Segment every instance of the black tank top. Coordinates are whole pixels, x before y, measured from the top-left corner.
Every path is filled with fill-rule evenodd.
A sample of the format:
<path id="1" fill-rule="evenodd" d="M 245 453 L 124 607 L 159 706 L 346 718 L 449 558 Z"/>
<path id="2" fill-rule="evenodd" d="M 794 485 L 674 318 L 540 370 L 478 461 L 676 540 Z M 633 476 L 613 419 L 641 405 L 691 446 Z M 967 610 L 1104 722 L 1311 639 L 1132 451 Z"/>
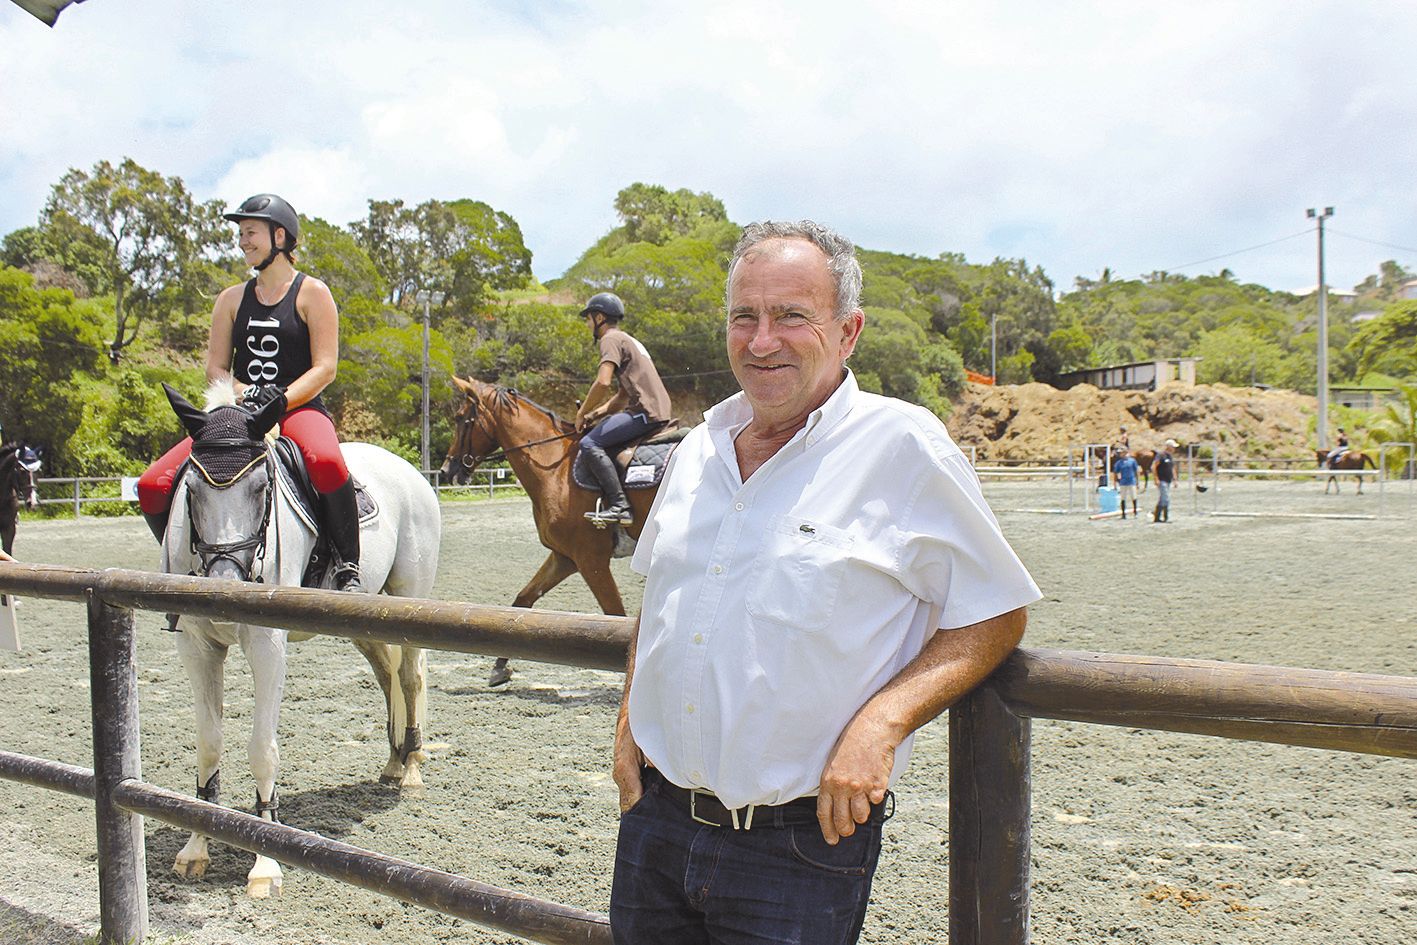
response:
<path id="1" fill-rule="evenodd" d="M 298 273 L 284 297 L 274 305 L 266 305 L 257 300 L 255 278 L 247 282 L 233 326 L 233 375 L 245 384 L 275 384 L 284 389 L 311 368 L 312 360 L 308 325 L 298 315 L 296 302 L 306 274 Z M 318 395 L 304 405 L 326 411 L 321 399 Z"/>

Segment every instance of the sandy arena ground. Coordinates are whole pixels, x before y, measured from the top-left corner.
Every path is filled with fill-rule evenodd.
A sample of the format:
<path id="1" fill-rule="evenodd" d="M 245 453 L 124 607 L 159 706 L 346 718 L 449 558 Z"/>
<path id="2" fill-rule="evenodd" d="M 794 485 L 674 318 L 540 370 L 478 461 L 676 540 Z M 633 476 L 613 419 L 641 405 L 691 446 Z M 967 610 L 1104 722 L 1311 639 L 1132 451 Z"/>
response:
<path id="1" fill-rule="evenodd" d="M 1409 761 L 1069 723 L 1040 722 L 1034 726 L 1034 943 L 1400 943 L 1417 941 L 1417 768 Z M 430 654 L 428 791 L 404 799 L 375 780 L 384 757 L 378 694 L 363 659 L 345 642 L 316 639 L 293 647 L 282 728 L 282 813 L 286 822 L 342 840 L 588 909 L 606 909 L 616 824 L 615 793 L 607 768 L 620 675 L 523 662 L 509 691 L 486 691 L 487 658 Z M 1416 518 L 1395 517 L 1404 494 L 1379 521 L 1198 517 L 1189 492 L 1179 496 L 1171 525 L 1003 511 L 999 520 L 1047 595 L 1032 611 L 1027 644 L 1417 676 L 1417 642 L 1409 564 L 1417 554 Z M 154 936 L 179 943 L 490 943 L 516 940 L 290 869 L 282 899 L 255 904 L 243 895 L 249 855 L 216 844 L 212 870 L 202 882 L 179 882 L 169 868 L 185 836 L 149 821 L 148 862 Z M 72 945 L 97 927 L 93 810 L 77 799 L 0 780 L 0 854 L 11 866 L 0 880 L 0 941 Z M 27 599 L 20 610 L 25 652 L 0 654 L 0 748 L 91 766 L 84 617 L 77 605 Z M 943 720 L 923 730 L 892 821 L 863 941 L 876 944 L 945 941 L 947 926 L 947 737 Z M 438 597 L 507 603 L 542 559 L 525 499 L 445 505 L 445 541 Z M 187 682 L 157 614 L 139 614 L 144 776 L 153 783 L 190 792 L 193 779 L 192 710 Z M 150 567 L 157 556 L 143 523 L 130 519 L 21 523 L 17 551 L 30 560 L 85 567 Z M 1316 500 L 1313 484 L 1250 483 L 1222 488 L 1223 509 L 1372 513 L 1377 495 Z M 235 652 L 228 665 L 226 798 L 249 807 L 254 792 L 244 758 L 251 706 L 249 673 Z M 986 486 L 997 508 L 1046 508 L 1067 502 L 1063 484 L 1013 482 Z M 543 602 L 550 609 L 594 611 L 590 592 L 574 577 Z M 627 601 L 638 602 L 641 582 L 618 562 Z"/>

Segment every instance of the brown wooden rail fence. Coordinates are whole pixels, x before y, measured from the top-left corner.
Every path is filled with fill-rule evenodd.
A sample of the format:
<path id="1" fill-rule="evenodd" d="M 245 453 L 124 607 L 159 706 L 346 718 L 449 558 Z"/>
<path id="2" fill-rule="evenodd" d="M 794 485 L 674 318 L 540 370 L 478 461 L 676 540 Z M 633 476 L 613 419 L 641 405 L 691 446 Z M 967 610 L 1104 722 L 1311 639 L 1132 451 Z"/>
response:
<path id="1" fill-rule="evenodd" d="M 164 790 L 141 781 L 133 608 L 215 617 L 437 649 L 614 670 L 623 668 L 629 629 L 626 618 L 388 597 L 370 597 L 124 570 L 95 571 L 0 562 L 0 592 L 87 602 L 93 711 L 94 770 L 0 751 L 0 777 L 93 799 L 97 811 L 101 943 L 141 943 L 148 932 L 143 815 L 333 878 L 540 943 L 610 943 L 608 918 L 390 857 Z M 1033 718 L 1061 719 L 1412 758 L 1417 756 L 1417 678 L 1042 649 L 1019 649 L 988 682 L 950 710 L 949 916 L 951 945 L 1025 945 L 1029 936 L 1030 725 Z"/>

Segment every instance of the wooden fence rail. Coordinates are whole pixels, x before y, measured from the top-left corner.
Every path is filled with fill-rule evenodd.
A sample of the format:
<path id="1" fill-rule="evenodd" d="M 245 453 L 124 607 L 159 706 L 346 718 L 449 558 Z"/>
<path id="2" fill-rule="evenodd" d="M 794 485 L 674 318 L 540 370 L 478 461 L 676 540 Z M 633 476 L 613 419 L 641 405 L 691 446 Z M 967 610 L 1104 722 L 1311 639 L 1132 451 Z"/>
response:
<path id="1" fill-rule="evenodd" d="M 0 592 L 89 603 L 95 771 L 0 751 L 0 777 L 92 798 L 99 812 L 101 942 L 140 942 L 146 931 L 146 897 L 139 815 L 153 817 L 388 895 L 546 943 L 609 943 L 606 917 L 503 890 L 216 807 L 140 781 L 132 607 L 240 620 L 342 636 L 604 669 L 622 669 L 631 625 L 627 618 L 288 588 L 123 570 L 98 571 L 0 562 Z M 949 889 L 951 945 L 1026 945 L 1029 937 L 1030 727 L 1032 718 L 1063 719 L 1412 758 L 1417 756 L 1417 679 L 1206 661 L 1021 648 L 988 681 L 951 709 Z"/>

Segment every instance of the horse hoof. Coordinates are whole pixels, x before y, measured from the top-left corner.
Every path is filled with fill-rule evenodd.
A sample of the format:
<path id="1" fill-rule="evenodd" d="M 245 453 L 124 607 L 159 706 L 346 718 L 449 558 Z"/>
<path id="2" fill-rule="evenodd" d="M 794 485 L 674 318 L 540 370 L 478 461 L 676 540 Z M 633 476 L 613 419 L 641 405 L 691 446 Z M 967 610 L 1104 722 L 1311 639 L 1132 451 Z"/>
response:
<path id="1" fill-rule="evenodd" d="M 262 900 L 279 897 L 282 890 L 282 880 L 278 878 L 263 877 L 255 879 L 248 879 L 247 888 L 248 898 Z"/>
<path id="2" fill-rule="evenodd" d="M 174 872 L 179 876 L 185 879 L 201 879 L 204 875 L 209 864 L 209 859 L 202 859 L 184 860 L 180 858 L 174 863 Z"/>
<path id="3" fill-rule="evenodd" d="M 507 685 L 513 676 L 507 661 L 503 659 L 499 659 L 494 666 L 488 680 L 489 689 Z"/>

